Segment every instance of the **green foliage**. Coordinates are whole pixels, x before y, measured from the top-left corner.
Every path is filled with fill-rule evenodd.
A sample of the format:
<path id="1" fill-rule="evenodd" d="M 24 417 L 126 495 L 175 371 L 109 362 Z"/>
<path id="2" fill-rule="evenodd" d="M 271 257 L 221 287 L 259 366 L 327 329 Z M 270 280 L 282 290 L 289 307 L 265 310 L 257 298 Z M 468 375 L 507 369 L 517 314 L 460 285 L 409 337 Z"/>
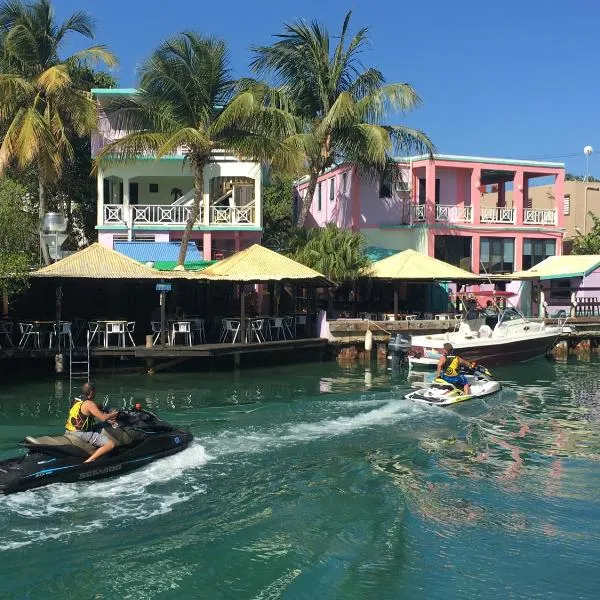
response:
<path id="1" fill-rule="evenodd" d="M 333 281 L 339 284 L 356 280 L 360 277 L 362 272 L 370 263 L 365 253 L 366 241 L 362 234 L 338 228 L 335 224 L 329 224 L 324 228 L 314 228 L 307 233 L 305 241 L 294 254 L 294 259 L 320 272 Z"/>
<path id="2" fill-rule="evenodd" d="M 297 235 L 293 219 L 294 195 L 294 185 L 292 177 L 286 175 L 274 174 L 269 183 L 264 186 L 262 195 L 263 201 L 263 245 L 278 251 L 287 252 L 293 249 Z"/>
<path id="3" fill-rule="evenodd" d="M 22 291 L 27 285 L 29 271 L 35 259 L 37 243 L 37 216 L 28 208 L 27 189 L 10 179 L 0 179 L 0 287 L 4 293 L 11 295 Z"/>
<path id="4" fill-rule="evenodd" d="M 285 25 L 284 33 L 276 36 L 279 40 L 270 46 L 254 47 L 255 57 L 252 66 L 257 72 L 271 76 L 279 86 L 276 103 L 295 116 L 297 128 L 293 135 L 284 140 L 285 144 L 302 151 L 309 178 L 308 192 L 305 196 L 298 217 L 298 227 L 303 225 L 309 210 L 318 177 L 328 168 L 343 161 L 356 162 L 364 172 L 374 175 L 383 171 L 390 162 L 390 155 L 415 151 L 421 153 L 433 153 L 435 149 L 431 141 L 422 131 L 399 125 L 388 125 L 383 122 L 390 111 L 408 112 L 421 105 L 421 100 L 413 88 L 407 83 L 387 83 L 379 69 L 362 67 L 360 56 L 368 43 L 367 28 L 362 28 L 348 41 L 351 12 L 346 15 L 340 34 L 335 43 L 325 27 L 317 22 L 307 23 L 303 21 Z"/>
<path id="5" fill-rule="evenodd" d="M 600 217 L 590 212 L 589 215 L 592 219 L 594 224 L 590 232 L 585 235 L 581 236 L 573 240 L 573 249 L 571 253 L 581 255 L 593 255 L 600 254 Z"/>
<path id="6" fill-rule="evenodd" d="M 566 173 L 565 176 L 565 181 L 594 182 L 600 182 L 600 179 L 590 175 L 586 177 L 586 176 L 581 175 L 577 175 L 570 173 Z"/>

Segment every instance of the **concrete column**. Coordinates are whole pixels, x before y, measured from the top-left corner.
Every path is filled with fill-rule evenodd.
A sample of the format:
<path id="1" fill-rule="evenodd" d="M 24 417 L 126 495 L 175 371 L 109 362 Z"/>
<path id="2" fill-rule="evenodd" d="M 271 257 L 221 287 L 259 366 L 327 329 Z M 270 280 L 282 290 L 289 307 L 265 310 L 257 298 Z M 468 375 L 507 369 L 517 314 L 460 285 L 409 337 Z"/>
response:
<path id="1" fill-rule="evenodd" d="M 202 217 L 201 221 L 207 228 L 210 224 L 210 181 L 208 173 L 207 175 L 206 168 L 203 175 L 204 181 L 204 188 L 203 199 L 201 200 L 202 212 Z"/>
<path id="2" fill-rule="evenodd" d="M 515 223 L 518 227 L 523 225 L 524 209 L 524 198 L 523 194 L 524 188 L 524 173 L 522 169 L 517 169 L 514 179 L 513 186 L 513 207 L 515 211 Z"/>
<path id="3" fill-rule="evenodd" d="M 203 260 L 212 260 L 212 236 L 211 232 L 203 232 Z"/>
<path id="4" fill-rule="evenodd" d="M 465 171 L 462 169 L 456 169 L 456 206 L 460 207 L 464 206 L 466 198 L 465 189 Z"/>
<path id="5" fill-rule="evenodd" d="M 523 248 L 524 250 L 523 233 L 517 233 L 514 244 L 514 271 L 521 271 L 523 267 Z"/>
<path id="6" fill-rule="evenodd" d="M 426 201 L 426 223 L 432 226 L 435 222 L 436 209 L 435 200 L 436 167 L 434 160 L 427 160 L 425 171 Z"/>
<path id="7" fill-rule="evenodd" d="M 123 217 L 128 229 L 128 241 L 132 241 L 133 216 L 130 207 L 129 180 L 129 178 L 124 177 L 122 178 L 123 186 Z"/>
<path id="8" fill-rule="evenodd" d="M 104 173 L 102 169 L 98 167 L 97 178 L 97 225 L 99 226 L 104 223 L 104 201 L 105 203 L 104 194 Z"/>
<path id="9" fill-rule="evenodd" d="M 498 183 L 498 192 L 497 207 L 502 208 L 506 207 L 506 188 L 505 183 L 506 182 L 502 181 Z"/>
<path id="10" fill-rule="evenodd" d="M 481 182 L 481 167 L 474 167 L 471 172 L 471 177 L 470 202 L 472 209 L 472 222 L 475 226 L 480 224 L 480 204 L 481 192 L 480 188 Z M 479 265 L 479 258 L 476 264 Z"/>
<path id="11" fill-rule="evenodd" d="M 480 235 L 474 233 L 472 234 L 471 249 L 471 269 L 474 274 L 479 274 L 481 270 L 480 261 Z"/>
<path id="12" fill-rule="evenodd" d="M 555 197 L 554 208 L 556 209 L 557 213 L 556 225 L 561 228 L 565 228 L 564 201 L 564 189 L 565 173 L 563 169 L 556 175 L 554 185 L 554 199 Z"/>
<path id="13" fill-rule="evenodd" d="M 262 194 L 262 168 L 259 166 L 257 169 L 257 175 L 254 180 L 255 185 L 254 189 L 255 207 L 255 221 L 254 221 L 257 226 L 262 227 L 262 220 L 263 210 L 262 201 L 263 203 Z"/>
<path id="14" fill-rule="evenodd" d="M 351 204 L 352 208 L 352 231 L 355 232 L 359 231 L 361 224 L 361 182 L 359 173 L 357 167 L 352 168 L 351 186 L 350 191 L 352 200 Z"/>

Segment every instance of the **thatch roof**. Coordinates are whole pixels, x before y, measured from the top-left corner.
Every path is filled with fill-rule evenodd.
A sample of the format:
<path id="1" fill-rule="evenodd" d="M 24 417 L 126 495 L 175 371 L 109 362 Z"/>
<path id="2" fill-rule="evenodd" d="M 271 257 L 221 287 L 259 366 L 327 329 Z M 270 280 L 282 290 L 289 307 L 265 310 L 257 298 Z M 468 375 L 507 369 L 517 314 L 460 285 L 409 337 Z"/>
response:
<path id="1" fill-rule="evenodd" d="M 421 281 L 480 281 L 481 277 L 437 259 L 433 258 L 410 249 L 408 249 L 376 262 L 365 270 L 365 276 L 380 279 L 410 281 L 416 282 Z"/>
<path id="2" fill-rule="evenodd" d="M 257 244 L 216 263 L 199 273 L 210 280 L 255 283 L 276 281 L 306 283 L 323 287 L 333 285 L 324 275 L 300 263 Z"/>
<path id="3" fill-rule="evenodd" d="M 31 274 L 32 277 L 47 278 L 82 279 L 162 279 L 164 275 L 154 269 L 111 249 L 104 247 L 97 242 L 88 247 L 41 269 Z"/>

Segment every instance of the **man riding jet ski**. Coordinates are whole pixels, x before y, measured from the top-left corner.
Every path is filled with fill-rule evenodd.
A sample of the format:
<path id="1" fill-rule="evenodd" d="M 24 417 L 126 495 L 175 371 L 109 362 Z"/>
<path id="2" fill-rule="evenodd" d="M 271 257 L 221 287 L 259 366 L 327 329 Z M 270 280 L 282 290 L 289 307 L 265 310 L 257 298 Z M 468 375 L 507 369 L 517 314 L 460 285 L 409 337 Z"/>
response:
<path id="1" fill-rule="evenodd" d="M 82 430 L 82 423 L 88 416 L 84 407 L 87 400 L 75 399 L 70 410 L 65 433 L 59 436 L 26 437 L 20 444 L 28 450 L 27 455 L 0 460 L 0 494 L 7 494 L 59 482 L 74 482 L 105 477 L 139 468 L 157 459 L 177 453 L 187 448 L 193 438 L 192 433 L 175 428 L 152 413 L 142 409 L 140 404 L 129 410 L 105 413 L 96 407 L 100 420 L 112 422 L 112 427 L 98 428 Z"/>
<path id="2" fill-rule="evenodd" d="M 439 374 L 428 387 L 406 394 L 405 398 L 442 406 L 447 406 L 475 398 L 479 398 L 496 393 L 501 389 L 500 383 L 494 380 L 491 374 L 485 367 L 466 362 L 460 359 L 460 364 L 457 368 L 456 375 Z M 451 354 L 452 349 L 449 344 L 450 348 L 446 357 L 454 361 L 457 357 Z"/>

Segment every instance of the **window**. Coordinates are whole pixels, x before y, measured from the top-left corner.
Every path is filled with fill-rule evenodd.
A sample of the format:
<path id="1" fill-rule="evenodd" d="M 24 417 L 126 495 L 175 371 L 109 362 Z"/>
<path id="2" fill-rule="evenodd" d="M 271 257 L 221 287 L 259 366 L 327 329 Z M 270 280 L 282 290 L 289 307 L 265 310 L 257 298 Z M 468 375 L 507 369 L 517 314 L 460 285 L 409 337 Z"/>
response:
<path id="1" fill-rule="evenodd" d="M 320 211 L 322 210 L 322 184 L 320 181 L 317 185 L 317 210 Z"/>
<path id="2" fill-rule="evenodd" d="M 568 194 L 564 196 L 563 203 L 563 214 L 566 215 L 570 215 L 570 194 L 569 196 Z"/>
<path id="3" fill-rule="evenodd" d="M 550 281 L 550 299 L 570 300 L 571 296 L 571 279 L 554 279 Z"/>
<path id="4" fill-rule="evenodd" d="M 480 255 L 481 271 L 484 270 L 489 273 L 499 273 L 512 272 L 514 269 L 514 238 L 507 238 L 482 237 L 480 240 Z"/>
<path id="5" fill-rule="evenodd" d="M 158 193 L 159 189 L 159 187 L 157 183 L 150 183 L 149 186 L 149 193 L 155 194 L 153 193 Z"/>
<path id="6" fill-rule="evenodd" d="M 346 172 L 342 173 L 341 190 L 344 195 L 347 191 L 347 184 L 348 174 L 349 173 Z"/>
<path id="7" fill-rule="evenodd" d="M 420 177 L 419 182 L 418 203 L 422 205 L 426 203 L 426 180 Z M 435 203 L 438 204 L 440 203 L 440 179 L 436 178 L 435 183 Z"/>
<path id="8" fill-rule="evenodd" d="M 526 270 L 536 265 L 546 258 L 555 255 L 556 243 L 554 239 L 539 239 L 527 238 L 524 240 L 523 253 L 523 269 Z"/>
<path id="9" fill-rule="evenodd" d="M 329 194 L 329 198 L 330 202 L 333 202 L 335 198 L 335 178 L 331 178 L 330 181 Z"/>
<path id="10" fill-rule="evenodd" d="M 387 169 L 380 177 L 379 186 L 379 198 L 392 198 L 392 176 L 390 171 Z"/>

